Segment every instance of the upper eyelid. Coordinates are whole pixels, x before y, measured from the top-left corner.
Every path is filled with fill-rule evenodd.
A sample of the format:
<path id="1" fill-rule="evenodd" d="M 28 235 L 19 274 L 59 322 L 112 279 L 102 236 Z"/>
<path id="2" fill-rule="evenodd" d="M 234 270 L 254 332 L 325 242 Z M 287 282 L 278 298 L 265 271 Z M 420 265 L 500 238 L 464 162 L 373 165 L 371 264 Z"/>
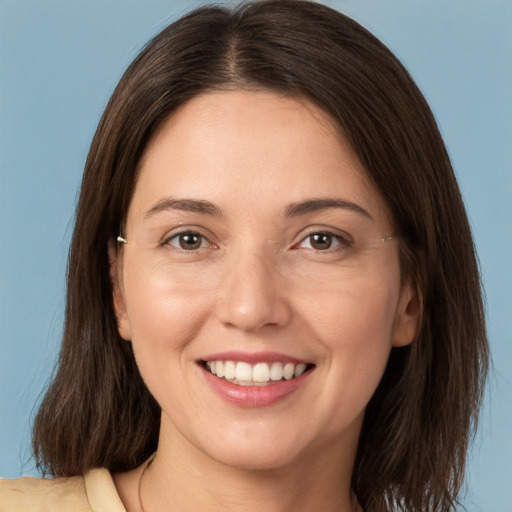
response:
<path id="1" fill-rule="evenodd" d="M 210 249 L 214 246 L 218 249 L 218 245 L 216 242 L 212 242 L 210 238 L 201 233 L 200 232 L 188 229 L 184 229 L 186 230 L 179 231 L 172 234 L 163 238 L 163 239 L 159 244 L 160 247 L 165 248 L 171 248 L 176 251 L 180 253 L 187 254 L 196 254 L 200 252 L 205 250 Z M 200 247 L 196 249 L 191 249 L 189 250 L 177 247 L 169 242 L 176 240 L 180 236 L 186 234 L 196 235 L 202 238 L 207 242 L 208 246 L 206 247 Z"/>
<path id="2" fill-rule="evenodd" d="M 331 226 L 313 225 L 302 228 L 294 237 L 289 246 L 292 247 L 302 242 L 309 237 L 315 234 L 320 233 L 330 234 L 337 239 L 352 244 L 354 243 L 354 239 L 348 232 L 341 229 Z M 195 234 L 204 238 L 209 242 L 218 245 L 222 243 L 216 235 L 208 229 L 197 225 L 185 225 L 175 227 L 166 232 L 161 238 L 160 244 L 165 244 L 170 240 L 180 235 L 187 234 Z"/>
<path id="3" fill-rule="evenodd" d="M 347 239 L 349 238 L 342 235 L 337 234 L 330 231 L 314 231 L 310 233 L 301 238 L 300 242 L 301 242 L 313 236 L 318 234 L 329 235 L 338 240 L 344 241 L 347 242 L 351 242 L 351 240 Z"/>
<path id="4" fill-rule="evenodd" d="M 321 253 L 329 253 L 334 252 L 352 247 L 353 242 L 342 236 L 326 231 L 314 231 L 300 239 L 298 243 L 292 244 L 291 248 L 298 246 L 304 242 L 313 235 L 322 233 L 323 234 L 327 234 L 333 236 L 340 244 L 326 249 L 321 250 L 317 249 L 310 249 L 316 252 Z"/>
<path id="5" fill-rule="evenodd" d="M 337 238 L 345 240 L 351 243 L 354 243 L 354 239 L 348 232 L 341 229 L 330 226 L 310 225 L 300 230 L 294 238 L 298 240 L 293 244 L 300 242 L 308 237 L 318 233 L 322 233 L 329 234 Z"/>
<path id="6" fill-rule="evenodd" d="M 160 243 L 165 244 L 170 240 L 178 236 L 185 234 L 193 234 L 201 236 L 206 239 L 210 242 L 215 243 L 213 239 L 216 237 L 210 231 L 200 227 L 194 226 L 181 226 L 166 232 L 162 237 Z M 209 231 L 210 235 L 205 234 L 203 231 Z"/>

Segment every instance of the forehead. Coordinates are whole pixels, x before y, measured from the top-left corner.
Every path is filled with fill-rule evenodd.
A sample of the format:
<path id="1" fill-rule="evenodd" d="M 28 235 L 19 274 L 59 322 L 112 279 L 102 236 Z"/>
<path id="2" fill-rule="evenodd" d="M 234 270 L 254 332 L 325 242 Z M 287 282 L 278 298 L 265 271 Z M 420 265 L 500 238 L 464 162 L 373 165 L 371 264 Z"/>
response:
<path id="1" fill-rule="evenodd" d="M 301 201 L 307 198 L 337 197 L 359 203 L 378 217 L 387 217 L 387 210 L 384 202 L 335 122 L 326 112 L 304 99 L 287 97 L 271 92 L 224 91 L 204 93 L 184 104 L 163 123 L 148 144 L 141 160 L 140 173 L 130 211 L 137 210 L 141 212 L 166 195 L 182 198 L 205 199 L 224 208 L 257 212 L 277 208 L 280 202 L 288 204 Z"/>

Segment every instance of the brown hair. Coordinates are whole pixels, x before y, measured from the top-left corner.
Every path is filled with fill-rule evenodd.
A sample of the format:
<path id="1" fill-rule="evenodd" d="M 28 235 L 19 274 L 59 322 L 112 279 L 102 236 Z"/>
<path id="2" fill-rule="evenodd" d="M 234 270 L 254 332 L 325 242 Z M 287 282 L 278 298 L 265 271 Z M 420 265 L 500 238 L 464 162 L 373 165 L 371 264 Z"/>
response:
<path id="1" fill-rule="evenodd" d="M 415 279 L 424 309 L 421 330 L 411 346 L 393 349 L 382 380 L 367 409 L 351 484 L 364 510 L 448 511 L 454 507 L 464 476 L 466 452 L 476 424 L 488 361 L 481 288 L 475 252 L 467 217 L 446 149 L 428 105 L 406 70 L 381 42 L 353 20 L 325 6 L 302 0 L 272 0 L 245 4 L 233 9 L 206 6 L 192 12 L 158 33 L 129 67 L 111 98 L 95 134 L 85 168 L 69 262 L 65 332 L 58 368 L 35 421 L 33 445 L 39 468 L 55 475 L 75 475 L 101 465 L 115 472 L 135 468 L 157 447 L 160 410 L 139 376 L 130 344 L 120 339 L 113 310 L 107 246 L 121 227 L 135 186 L 140 158 L 155 129 L 180 105 L 204 91 L 230 88 L 265 89 L 308 99 L 327 111 L 337 122 L 389 206 L 399 234 L 403 272 Z"/>

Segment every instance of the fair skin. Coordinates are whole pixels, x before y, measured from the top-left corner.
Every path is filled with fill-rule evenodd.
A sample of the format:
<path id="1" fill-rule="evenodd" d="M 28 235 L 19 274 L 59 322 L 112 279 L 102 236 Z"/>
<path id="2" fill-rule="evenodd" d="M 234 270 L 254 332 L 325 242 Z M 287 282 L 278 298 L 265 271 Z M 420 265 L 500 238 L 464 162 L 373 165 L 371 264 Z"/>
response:
<path id="1" fill-rule="evenodd" d="M 142 495 L 145 511 L 346 511 L 358 509 L 349 485 L 365 408 L 383 373 L 392 346 L 410 344 L 418 325 L 418 300 L 413 286 L 400 272 L 398 244 L 396 240 L 387 207 L 328 115 L 310 103 L 267 92 L 227 91 L 202 94 L 185 104 L 162 125 L 146 148 L 123 234 L 129 243 L 120 249 L 119 259 L 111 250 L 115 305 L 121 337 L 132 342 L 137 364 L 149 389 L 163 410 L 157 455 L 143 478 Z M 113 477 L 127 511 L 139 511 L 138 488 L 142 468 Z M 240 365 L 250 369 L 248 375 L 222 376 Z M 280 378 L 287 364 L 298 376 Z M 216 377 L 210 367 L 224 369 Z M 268 377 L 273 365 L 278 377 Z"/>

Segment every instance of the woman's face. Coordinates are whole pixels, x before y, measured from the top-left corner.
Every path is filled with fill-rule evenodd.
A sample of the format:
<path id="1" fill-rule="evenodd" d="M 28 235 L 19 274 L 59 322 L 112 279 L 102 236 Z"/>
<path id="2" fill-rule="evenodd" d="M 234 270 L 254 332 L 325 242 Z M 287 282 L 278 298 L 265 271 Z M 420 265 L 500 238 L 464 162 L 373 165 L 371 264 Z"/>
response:
<path id="1" fill-rule="evenodd" d="M 166 439 L 228 465 L 250 468 L 269 468 L 309 459 L 315 454 L 353 455 L 365 408 L 384 371 L 391 347 L 410 343 L 417 326 L 417 300 L 411 284 L 400 276 L 398 245 L 390 218 L 385 204 L 329 116 L 311 103 L 266 92 L 229 91 L 203 94 L 184 105 L 164 123 L 146 148 L 123 235 L 129 243 L 121 249 L 114 299 L 121 337 L 132 341 L 137 364 L 149 389 L 162 408 L 161 443 Z"/>

